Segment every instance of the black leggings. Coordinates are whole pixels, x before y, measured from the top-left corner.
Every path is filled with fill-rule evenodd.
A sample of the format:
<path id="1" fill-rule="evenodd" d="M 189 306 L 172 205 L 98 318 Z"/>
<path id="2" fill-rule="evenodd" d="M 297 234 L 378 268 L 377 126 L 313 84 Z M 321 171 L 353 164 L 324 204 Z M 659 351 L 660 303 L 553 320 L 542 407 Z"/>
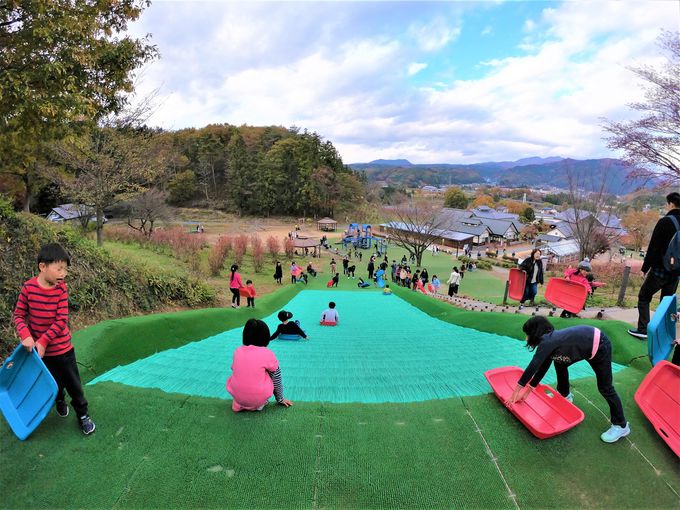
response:
<path id="1" fill-rule="evenodd" d="M 75 349 L 71 350 L 63 354 L 56 356 L 47 356 L 43 357 L 43 361 L 58 385 L 58 391 L 56 401 L 61 402 L 65 401 L 65 397 L 64 390 L 66 390 L 71 398 L 71 403 L 79 418 L 88 414 L 88 403 L 85 398 L 80 378 L 75 355 Z"/>
<path id="2" fill-rule="evenodd" d="M 237 304 L 235 305 L 240 306 L 240 292 L 238 288 L 230 288 L 230 289 L 232 293 L 232 304 Z"/>
<path id="3" fill-rule="evenodd" d="M 611 344 L 609 340 L 606 336 L 602 335 L 597 353 L 593 359 L 587 360 L 594 372 L 596 376 L 598 390 L 607 402 L 610 408 L 611 423 L 622 427 L 626 427 L 626 421 L 623 410 L 621 401 L 613 385 L 612 369 L 611 364 L 612 360 L 611 355 Z M 561 395 L 566 397 L 569 393 L 569 382 L 568 365 L 560 363 L 554 363 L 557 377 L 557 390 Z"/>

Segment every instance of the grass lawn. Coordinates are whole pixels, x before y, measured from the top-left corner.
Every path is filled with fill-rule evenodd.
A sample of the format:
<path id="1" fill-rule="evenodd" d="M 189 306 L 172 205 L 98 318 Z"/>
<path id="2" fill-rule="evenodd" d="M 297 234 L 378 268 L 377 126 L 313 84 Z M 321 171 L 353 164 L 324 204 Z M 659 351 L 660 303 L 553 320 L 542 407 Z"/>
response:
<path id="1" fill-rule="evenodd" d="M 680 502 L 680 463 L 636 407 L 632 396 L 649 367 L 643 346 L 625 333 L 626 324 L 610 321 L 598 323 L 613 341 L 615 361 L 629 365 L 614 378 L 632 429 L 631 437 L 609 446 L 597 437 L 608 425 L 606 404 L 597 391 L 594 378 L 574 380 L 575 403 L 587 414 L 583 423 L 565 434 L 545 441 L 536 440 L 491 394 L 403 404 L 332 404 L 321 402 L 298 402 L 290 409 L 271 405 L 262 413 L 232 413 L 228 401 L 106 383 L 85 387 L 98 430 L 90 437 L 82 437 L 72 416 L 62 420 L 53 412 L 26 442 L 17 441 L 6 426 L 0 426 L 0 456 L 6 463 L 0 474 L 1 508 L 330 508 L 679 508 Z M 114 367 L 242 325 L 249 316 L 265 317 L 284 306 L 303 286 L 298 284 L 259 299 L 255 310 L 209 309 L 108 321 L 76 333 L 74 340 L 85 381 Z M 524 317 L 463 311 L 424 296 L 397 288 L 393 299 L 402 298 L 434 318 L 476 329 L 519 338 Z M 580 322 L 554 319 L 557 328 Z M 309 284 L 322 289 L 323 277 Z"/>

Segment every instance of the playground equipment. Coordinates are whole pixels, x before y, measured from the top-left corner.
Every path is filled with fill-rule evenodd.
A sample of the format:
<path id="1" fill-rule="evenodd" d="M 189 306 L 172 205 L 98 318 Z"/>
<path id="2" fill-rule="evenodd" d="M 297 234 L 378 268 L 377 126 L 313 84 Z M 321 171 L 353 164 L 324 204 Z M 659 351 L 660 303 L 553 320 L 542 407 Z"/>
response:
<path id="1" fill-rule="evenodd" d="M 649 420 L 659 435 L 668 445 L 675 454 L 680 458 L 680 394 L 678 390 L 680 386 L 680 367 L 664 360 L 656 364 L 643 381 L 634 396 L 636 402 L 644 414 Z"/>
<path id="2" fill-rule="evenodd" d="M 546 439 L 562 433 L 574 427 L 583 421 L 584 413 L 556 391 L 544 384 L 539 384 L 528 396 L 523 402 L 506 406 L 511 413 L 536 437 L 540 439 Z M 509 366 L 488 370 L 484 374 L 498 399 L 504 404 L 510 398 L 523 371 L 520 367 Z"/>
<path id="3" fill-rule="evenodd" d="M 524 294 L 526 283 L 526 272 L 517 268 L 511 268 L 509 272 L 509 279 L 508 298 L 518 301 L 522 301 Z"/>
<path id="4" fill-rule="evenodd" d="M 673 349 L 673 344 L 676 338 L 677 308 L 677 297 L 675 294 L 671 296 L 665 296 L 656 310 L 648 326 L 648 353 L 651 364 L 655 366 L 660 362 L 667 359 Z"/>
<path id="5" fill-rule="evenodd" d="M 370 224 L 365 224 L 351 223 L 348 228 L 347 234 L 342 240 L 343 248 L 345 249 L 350 246 L 356 249 L 371 249 L 374 245 L 379 254 L 381 254 L 387 250 L 387 242 L 384 238 L 373 237 Z"/>
<path id="6" fill-rule="evenodd" d="M 20 440 L 25 440 L 38 426 L 49 412 L 55 400 L 58 389 L 56 382 L 38 355 L 35 348 L 29 353 L 20 343 L 10 357 L 6 359 L 0 371 L 0 410 L 14 433 Z"/>

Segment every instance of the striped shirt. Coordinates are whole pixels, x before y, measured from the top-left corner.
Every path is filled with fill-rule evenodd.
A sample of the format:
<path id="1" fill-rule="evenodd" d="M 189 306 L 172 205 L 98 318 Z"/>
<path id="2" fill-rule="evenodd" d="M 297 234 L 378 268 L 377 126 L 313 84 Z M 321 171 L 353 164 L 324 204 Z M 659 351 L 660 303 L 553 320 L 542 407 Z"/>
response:
<path id="1" fill-rule="evenodd" d="M 23 340 L 30 336 L 36 342 L 44 346 L 46 350 L 45 356 L 57 356 L 65 353 L 72 349 L 71 337 L 68 325 L 68 292 L 66 284 L 62 282 L 49 289 L 40 286 L 36 276 L 23 284 L 14 313 L 14 321 L 19 337 Z"/>

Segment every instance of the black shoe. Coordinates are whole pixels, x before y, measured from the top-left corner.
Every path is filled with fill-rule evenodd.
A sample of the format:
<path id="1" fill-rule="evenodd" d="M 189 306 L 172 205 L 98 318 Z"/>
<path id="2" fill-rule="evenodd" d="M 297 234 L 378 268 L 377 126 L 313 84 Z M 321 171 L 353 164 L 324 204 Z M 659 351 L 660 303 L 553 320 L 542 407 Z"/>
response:
<path id="1" fill-rule="evenodd" d="M 85 415 L 79 418 L 79 422 L 81 430 L 85 435 L 88 435 L 95 431 L 96 426 L 94 422 L 90 419 L 89 415 Z"/>
<path id="2" fill-rule="evenodd" d="M 57 401 L 56 404 L 56 408 L 57 414 L 61 417 L 67 417 L 69 414 L 69 407 L 65 401 Z"/>
<path id="3" fill-rule="evenodd" d="M 637 338 L 641 340 L 646 340 L 647 338 L 647 334 L 636 329 L 628 329 L 628 333 L 632 336 Z"/>

